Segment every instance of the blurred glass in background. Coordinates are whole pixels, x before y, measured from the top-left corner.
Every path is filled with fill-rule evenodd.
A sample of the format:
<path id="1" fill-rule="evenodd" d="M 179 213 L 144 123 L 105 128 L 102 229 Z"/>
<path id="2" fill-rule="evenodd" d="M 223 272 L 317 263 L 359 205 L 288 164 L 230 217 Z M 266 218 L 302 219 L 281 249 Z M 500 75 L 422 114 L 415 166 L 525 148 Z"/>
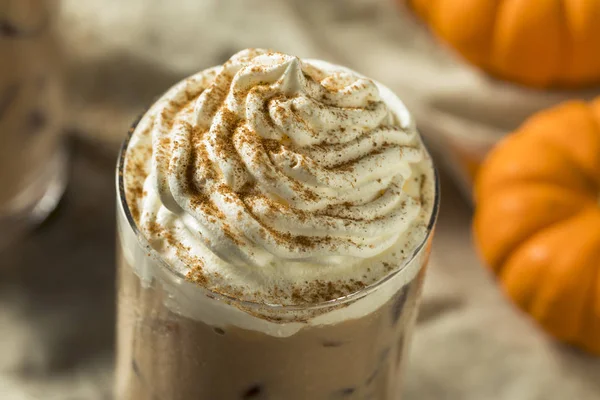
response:
<path id="1" fill-rule="evenodd" d="M 62 111 L 59 51 L 52 24 L 56 3 L 52 1 L 36 0 L 0 0 L 0 249 L 24 232 L 26 228 L 43 220 L 56 205 L 63 191 L 66 181 L 66 157 L 61 134 Z"/>

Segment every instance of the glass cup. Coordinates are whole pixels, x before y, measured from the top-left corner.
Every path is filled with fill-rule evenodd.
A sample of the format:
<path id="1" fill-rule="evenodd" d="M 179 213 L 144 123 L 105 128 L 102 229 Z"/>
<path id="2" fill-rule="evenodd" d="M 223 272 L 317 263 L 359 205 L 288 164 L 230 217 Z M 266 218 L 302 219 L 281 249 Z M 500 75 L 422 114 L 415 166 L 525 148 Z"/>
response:
<path id="1" fill-rule="evenodd" d="M 28 227 L 43 220 L 55 207 L 63 192 L 66 182 L 66 155 L 62 132 L 62 99 L 58 42 L 52 30 L 52 15 L 56 8 L 56 1 L 30 0 L 0 0 L 0 82 L 0 250 Z"/>
<path id="2" fill-rule="evenodd" d="M 345 297 L 306 307 L 297 307 L 246 302 L 210 291 L 188 280 L 169 266 L 151 246 L 137 227 L 126 200 L 123 173 L 129 138 L 123 144 L 117 167 L 118 289 L 116 400 L 142 400 L 155 399 L 188 400 L 270 399 L 281 400 L 361 399 L 390 400 L 399 398 L 403 366 L 417 311 L 439 203 L 438 179 L 436 174 L 436 193 L 427 236 L 409 258 L 377 283 Z M 316 315 L 323 323 L 307 323 L 297 316 Z M 376 310 L 362 315 L 356 311 L 366 308 Z"/>

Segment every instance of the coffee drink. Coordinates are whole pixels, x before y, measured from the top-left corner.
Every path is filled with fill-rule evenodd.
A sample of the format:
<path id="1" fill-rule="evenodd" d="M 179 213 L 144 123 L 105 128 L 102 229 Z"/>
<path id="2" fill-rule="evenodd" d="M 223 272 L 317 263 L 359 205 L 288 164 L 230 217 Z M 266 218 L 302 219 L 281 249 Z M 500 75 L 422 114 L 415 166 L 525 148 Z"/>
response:
<path id="1" fill-rule="evenodd" d="M 27 226 L 42 219 L 53 209 L 61 195 L 66 181 L 65 154 L 61 135 L 62 109 L 58 51 L 57 42 L 52 31 L 51 16 L 53 1 L 33 0 L 0 0 L 0 89 L 0 249 Z"/>
<path id="2" fill-rule="evenodd" d="M 350 70 L 318 60 L 305 60 L 272 51 L 249 49 L 236 54 L 222 66 L 200 72 L 174 86 L 153 105 L 132 130 L 123 147 L 118 170 L 119 283 L 116 394 L 118 400 L 163 399 L 396 399 L 399 395 L 401 371 L 416 312 L 437 210 L 437 187 L 433 165 L 402 102 L 385 87 Z"/>

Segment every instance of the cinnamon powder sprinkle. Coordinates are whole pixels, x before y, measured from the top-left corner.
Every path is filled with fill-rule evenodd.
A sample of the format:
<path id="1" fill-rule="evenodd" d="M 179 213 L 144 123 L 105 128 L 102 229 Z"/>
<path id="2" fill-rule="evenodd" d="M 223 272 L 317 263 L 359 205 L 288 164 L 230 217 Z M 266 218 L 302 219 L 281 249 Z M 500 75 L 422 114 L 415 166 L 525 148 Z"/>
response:
<path id="1" fill-rule="evenodd" d="M 368 285 L 364 282 L 351 279 L 347 281 L 339 281 L 333 282 L 329 281 L 317 280 L 310 282 L 305 282 L 304 286 L 294 288 L 291 293 L 291 297 L 295 304 L 312 304 L 329 301 L 357 292 L 363 289 Z"/>
<path id="2" fill-rule="evenodd" d="M 190 140 L 187 164 L 181 176 L 190 206 L 210 223 L 218 225 L 219 231 L 235 245 L 244 246 L 248 239 L 240 226 L 245 217 L 252 218 L 258 225 L 258 235 L 265 241 L 274 240 L 276 244 L 292 252 L 309 252 L 318 247 L 335 249 L 336 242 L 356 246 L 350 237 L 299 235 L 277 230 L 252 212 L 253 206 L 260 206 L 261 213 L 267 210 L 265 217 L 274 219 L 282 215 L 290 216 L 301 222 L 306 222 L 313 216 L 335 216 L 334 210 L 344 207 L 350 210 L 357 205 L 350 202 L 330 205 L 321 210 L 308 212 L 293 207 L 294 202 L 316 203 L 322 200 L 319 192 L 310 189 L 308 185 L 284 173 L 284 169 L 275 162 L 282 153 L 298 151 L 293 139 L 283 134 L 276 139 L 263 138 L 243 116 L 239 116 L 223 104 L 231 89 L 235 102 L 241 104 L 248 95 L 268 93 L 270 82 L 257 82 L 252 85 L 243 85 L 243 89 L 232 88 L 233 76 L 222 72 L 203 83 L 201 90 L 185 90 L 179 101 L 171 101 L 159 114 L 164 129 L 170 130 L 176 122 L 184 128 Z M 150 238 L 156 238 L 174 248 L 180 261 L 188 267 L 187 279 L 214 292 L 239 298 L 264 297 L 265 293 L 246 294 L 241 288 L 221 282 L 224 278 L 215 273 L 207 274 L 203 260 L 191 255 L 190 250 L 177 241 L 172 232 L 154 222 L 143 227 Z M 335 299 L 364 289 L 369 283 L 366 277 L 362 280 L 353 279 L 334 281 L 316 280 L 292 287 L 273 287 L 268 295 L 278 299 L 286 298 L 294 304 L 312 304 Z M 316 137 L 317 133 L 301 119 L 292 96 L 278 94 L 263 103 L 264 121 L 273 132 L 281 133 L 274 121 L 282 121 L 288 130 L 299 128 Z M 127 174 L 136 177 L 127 188 L 127 200 L 135 220 L 140 221 L 138 200 L 144 197 L 143 182 L 148 174 L 146 161 L 152 156 L 150 148 L 132 157 L 127 166 Z M 162 165 L 176 165 L 172 152 L 183 145 L 166 136 L 155 142 L 155 159 Z M 324 168 L 336 172 L 352 172 L 364 158 L 376 156 L 391 148 L 392 144 L 373 142 L 373 148 L 364 156 Z M 265 193 L 265 181 L 285 179 L 291 190 L 279 196 L 274 193 Z M 304 63 L 303 68 L 304 79 L 320 82 L 327 78 L 325 72 Z M 177 118 L 184 115 L 192 120 L 195 103 L 203 93 L 202 113 L 199 117 L 199 124 L 185 122 Z M 303 153 L 299 151 L 296 159 L 287 161 L 285 168 L 291 167 L 301 171 L 309 169 Z M 240 207 L 240 211 L 228 218 L 215 203 L 216 199 Z M 345 126 L 331 128 L 330 139 L 335 147 L 335 140 L 347 135 Z M 348 84 L 341 81 L 327 80 L 327 90 L 341 92 Z M 227 162 L 232 168 L 225 171 L 209 158 L 209 149 L 211 155 Z M 249 164 L 261 165 L 260 181 L 249 173 Z M 348 118 L 342 107 L 328 111 L 341 121 Z M 317 106 L 323 108 L 336 98 L 324 93 L 319 100 L 323 103 Z M 223 122 L 218 127 L 202 126 L 215 117 Z M 345 226 L 365 219 L 343 216 Z M 331 145 L 317 144 L 312 148 L 331 152 Z M 265 71 L 264 67 L 252 66 L 249 71 L 258 75 Z M 382 269 L 389 273 L 395 266 L 383 262 Z M 366 109 L 375 109 L 379 104 L 370 100 Z M 246 149 L 243 153 L 252 159 L 244 160 L 240 154 L 240 147 Z M 419 184 L 423 190 L 425 177 L 420 177 Z M 375 196 L 382 196 L 386 189 L 381 189 Z M 303 108 L 302 113 L 311 113 Z M 213 287 L 215 282 L 219 282 L 218 287 Z M 274 114 L 273 119 L 267 117 Z"/>
<path id="3" fill-rule="evenodd" d="M 204 262 L 198 258 L 190 255 L 190 249 L 186 247 L 175 238 L 171 232 L 163 228 L 162 226 L 155 222 L 150 222 L 145 225 L 145 231 L 152 237 L 163 239 L 176 251 L 178 258 L 190 269 L 186 276 L 187 279 L 202 286 L 206 286 L 208 284 L 209 280 L 204 271 Z"/>

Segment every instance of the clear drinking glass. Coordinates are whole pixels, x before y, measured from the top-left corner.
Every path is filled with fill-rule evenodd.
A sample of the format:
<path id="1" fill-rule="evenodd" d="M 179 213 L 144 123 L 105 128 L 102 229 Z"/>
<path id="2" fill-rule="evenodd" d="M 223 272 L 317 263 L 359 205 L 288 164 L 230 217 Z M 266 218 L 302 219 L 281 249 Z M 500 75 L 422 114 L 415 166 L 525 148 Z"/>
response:
<path id="1" fill-rule="evenodd" d="M 52 29 L 52 16 L 57 7 L 56 1 L 32 0 L 0 0 L 0 249 L 29 226 L 42 220 L 54 209 L 64 190 L 67 175 L 65 150 L 62 133 L 62 98 L 60 74 L 60 62 L 58 43 Z"/>
<path id="2" fill-rule="evenodd" d="M 308 307 L 295 307 L 244 302 L 212 292 L 189 281 L 173 270 L 149 244 L 137 227 L 126 200 L 123 173 L 129 137 L 123 144 L 117 167 L 118 285 L 118 330 L 116 380 L 116 400 L 143 400 L 154 399 L 187 400 L 271 399 L 283 400 L 358 399 L 390 400 L 399 398 L 403 364 L 406 360 L 406 352 L 417 311 L 439 203 L 439 189 L 436 175 L 436 193 L 432 215 L 428 225 L 428 235 L 407 261 L 377 283 L 348 296 Z M 290 316 L 305 312 L 318 313 L 325 316 L 365 305 L 381 304 L 375 312 L 336 323 L 313 326 L 290 320 Z M 270 321 L 259 318 L 265 311 L 271 316 Z M 249 329 L 249 321 L 261 329 Z"/>

